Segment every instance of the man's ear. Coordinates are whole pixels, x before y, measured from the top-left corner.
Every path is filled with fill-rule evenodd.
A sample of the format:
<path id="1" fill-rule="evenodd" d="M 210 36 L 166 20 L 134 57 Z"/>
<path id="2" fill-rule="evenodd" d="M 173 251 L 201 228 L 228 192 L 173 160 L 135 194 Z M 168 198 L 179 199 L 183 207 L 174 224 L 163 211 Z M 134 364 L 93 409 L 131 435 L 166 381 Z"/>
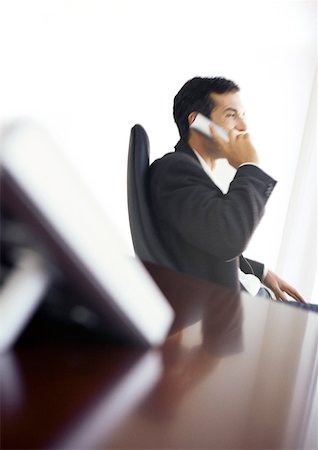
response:
<path id="1" fill-rule="evenodd" d="M 199 112 L 191 112 L 188 116 L 188 124 L 191 125 L 195 119 L 198 113 Z"/>

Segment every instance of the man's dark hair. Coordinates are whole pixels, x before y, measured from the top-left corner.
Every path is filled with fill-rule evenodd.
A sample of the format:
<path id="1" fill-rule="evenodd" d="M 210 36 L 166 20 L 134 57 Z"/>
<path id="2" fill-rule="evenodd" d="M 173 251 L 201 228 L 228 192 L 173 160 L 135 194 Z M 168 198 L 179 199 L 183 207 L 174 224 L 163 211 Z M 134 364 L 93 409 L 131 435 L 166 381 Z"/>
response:
<path id="1" fill-rule="evenodd" d="M 236 92 L 240 90 L 238 85 L 232 81 L 221 77 L 207 78 L 195 77 L 185 83 L 177 94 L 174 99 L 173 113 L 174 119 L 178 127 L 179 131 L 181 137 L 187 137 L 189 128 L 188 117 L 191 112 L 196 111 L 201 113 L 206 116 L 209 116 L 216 105 L 210 95 L 212 93 L 216 93 L 221 94 L 229 92 Z"/>

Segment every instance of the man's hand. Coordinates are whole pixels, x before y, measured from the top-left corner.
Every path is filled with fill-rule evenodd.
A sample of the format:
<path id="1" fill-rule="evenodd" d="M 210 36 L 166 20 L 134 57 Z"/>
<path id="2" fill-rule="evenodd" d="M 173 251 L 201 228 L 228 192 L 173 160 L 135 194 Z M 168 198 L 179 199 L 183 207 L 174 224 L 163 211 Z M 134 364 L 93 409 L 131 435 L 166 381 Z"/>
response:
<path id="1" fill-rule="evenodd" d="M 263 281 L 263 284 L 267 287 L 272 290 L 275 295 L 277 300 L 283 301 L 288 300 L 286 293 L 298 302 L 301 303 L 307 303 L 297 290 L 291 286 L 277 275 L 273 272 L 270 269 Z"/>
<path id="2" fill-rule="evenodd" d="M 231 129 L 229 132 L 229 142 L 225 142 L 217 132 L 217 131 L 213 125 L 210 126 L 212 136 L 217 143 L 220 149 L 224 156 L 232 166 L 236 169 L 242 164 L 247 162 L 252 163 L 258 163 L 259 161 L 258 156 L 256 150 L 251 141 L 248 133 L 238 134 L 237 136 Z"/>

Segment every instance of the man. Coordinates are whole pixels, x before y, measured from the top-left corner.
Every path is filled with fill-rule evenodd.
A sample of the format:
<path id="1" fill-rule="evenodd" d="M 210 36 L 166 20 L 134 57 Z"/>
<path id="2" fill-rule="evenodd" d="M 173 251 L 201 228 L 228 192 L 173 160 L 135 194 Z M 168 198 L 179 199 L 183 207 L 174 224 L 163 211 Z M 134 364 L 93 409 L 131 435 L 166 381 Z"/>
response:
<path id="1" fill-rule="evenodd" d="M 232 81 L 222 78 L 204 78 L 196 77 L 186 82 L 174 99 L 174 118 L 180 132 L 180 139 L 175 148 L 177 152 L 169 153 L 151 165 L 149 174 L 150 198 L 155 222 L 162 241 L 177 269 L 183 272 L 234 288 L 240 286 L 252 295 L 271 296 L 265 286 L 273 292 L 277 300 L 286 301 L 288 295 L 301 304 L 306 302 L 301 295 L 291 286 L 270 270 L 265 269 L 263 264 L 243 257 L 242 253 L 245 249 L 264 212 L 265 205 L 276 183 L 259 165 L 257 152 L 246 132 L 245 112 L 240 98 L 239 87 Z M 224 157 L 237 170 L 227 192 L 223 193 L 217 185 L 213 172 L 216 160 Z M 212 139 L 189 127 L 199 112 L 229 132 L 229 143 L 223 140 L 213 125 L 210 128 Z"/>

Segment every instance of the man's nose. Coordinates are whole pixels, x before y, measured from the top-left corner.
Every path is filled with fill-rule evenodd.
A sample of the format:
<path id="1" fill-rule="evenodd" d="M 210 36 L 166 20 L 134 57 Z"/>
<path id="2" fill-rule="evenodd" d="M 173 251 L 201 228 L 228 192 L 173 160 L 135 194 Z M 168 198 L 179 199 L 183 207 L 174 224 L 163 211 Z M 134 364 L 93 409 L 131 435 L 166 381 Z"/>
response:
<path id="1" fill-rule="evenodd" d="M 237 120 L 235 128 L 239 131 L 241 132 L 245 132 L 247 130 L 247 126 L 246 122 L 243 117 L 238 117 Z"/>

